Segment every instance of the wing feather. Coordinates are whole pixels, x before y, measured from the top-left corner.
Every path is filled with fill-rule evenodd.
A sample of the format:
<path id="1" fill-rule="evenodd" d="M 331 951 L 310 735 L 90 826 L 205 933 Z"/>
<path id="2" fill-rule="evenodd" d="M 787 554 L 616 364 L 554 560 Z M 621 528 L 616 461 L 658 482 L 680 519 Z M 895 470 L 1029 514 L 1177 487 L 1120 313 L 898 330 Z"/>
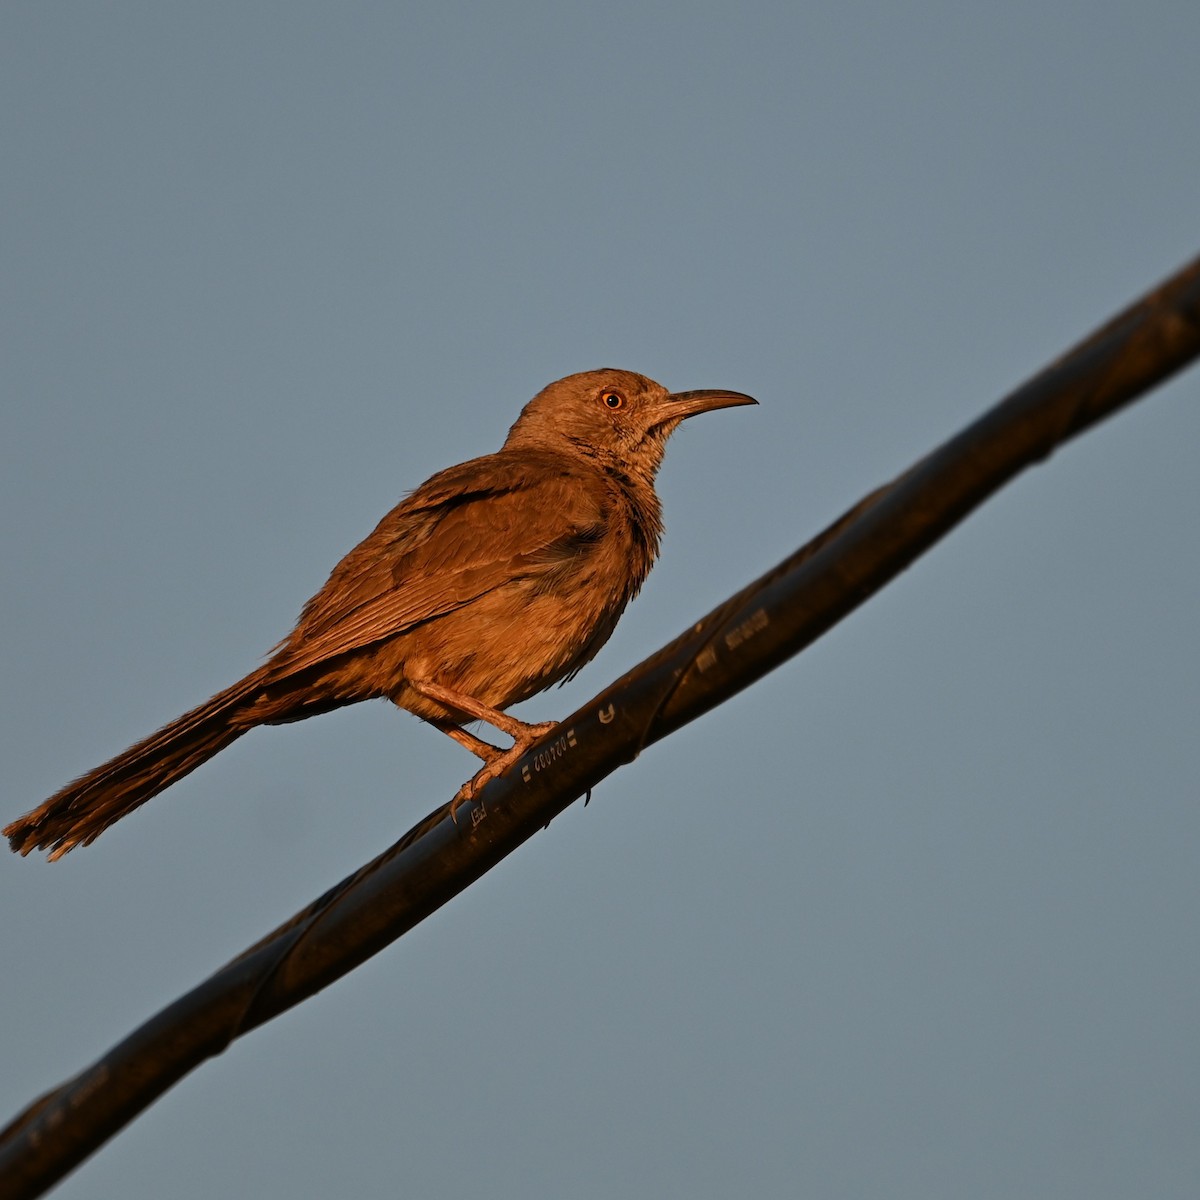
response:
<path id="1" fill-rule="evenodd" d="M 564 555 L 601 537 L 610 505 L 603 479 L 563 457 L 525 452 L 519 456 L 500 453 L 459 465 L 436 475 L 383 518 L 375 530 L 340 562 L 321 591 L 307 604 L 296 627 L 271 662 L 275 681 L 464 607 L 490 591 L 520 579 L 535 579 L 556 570 Z"/>

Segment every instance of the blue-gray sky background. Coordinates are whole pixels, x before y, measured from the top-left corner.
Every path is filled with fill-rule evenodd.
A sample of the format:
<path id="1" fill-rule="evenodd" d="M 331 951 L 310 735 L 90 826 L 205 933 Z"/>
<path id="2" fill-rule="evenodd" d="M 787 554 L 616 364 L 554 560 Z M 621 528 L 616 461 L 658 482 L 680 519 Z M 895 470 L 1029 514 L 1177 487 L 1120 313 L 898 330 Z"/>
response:
<path id="1" fill-rule="evenodd" d="M 701 417 L 675 435 L 661 480 L 668 527 L 661 564 L 600 657 L 571 685 L 522 706 L 530 720 L 566 713 L 1200 249 L 1200 9 L 1195 2 L 720 4 L 6 3 L 0 11 L 2 750 L 5 819 L 252 668 L 341 555 L 433 470 L 497 447 L 524 400 L 555 376 L 601 365 L 629 366 L 676 388 L 731 387 L 756 394 L 762 407 Z M 1199 560 L 1200 373 L 1195 370 L 1021 479 L 811 651 L 642 757 L 461 897 L 366 967 L 192 1074 L 61 1186 L 67 1198 L 685 1196 L 1188 1198 L 1200 1181 Z M 473 766 L 460 747 L 381 702 L 249 737 L 63 864 L 0 860 L 0 1119 L 60 1081 L 446 800 Z"/>

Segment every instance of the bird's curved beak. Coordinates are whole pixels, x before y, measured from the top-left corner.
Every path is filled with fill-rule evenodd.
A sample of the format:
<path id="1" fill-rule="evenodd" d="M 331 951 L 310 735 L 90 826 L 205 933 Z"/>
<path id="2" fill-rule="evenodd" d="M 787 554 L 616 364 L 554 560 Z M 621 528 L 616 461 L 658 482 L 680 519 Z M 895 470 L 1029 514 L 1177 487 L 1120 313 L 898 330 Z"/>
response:
<path id="1" fill-rule="evenodd" d="M 721 390 L 693 390 L 668 395 L 659 407 L 663 421 L 679 421 L 700 413 L 730 407 L 752 405 L 759 403 L 752 397 L 743 393 Z"/>

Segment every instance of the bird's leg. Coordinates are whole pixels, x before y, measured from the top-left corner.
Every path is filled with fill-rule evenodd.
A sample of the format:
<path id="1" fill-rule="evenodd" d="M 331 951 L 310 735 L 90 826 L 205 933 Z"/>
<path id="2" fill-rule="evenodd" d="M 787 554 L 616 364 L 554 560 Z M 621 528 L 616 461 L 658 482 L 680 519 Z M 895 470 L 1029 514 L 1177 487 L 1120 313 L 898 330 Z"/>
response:
<path id="1" fill-rule="evenodd" d="M 534 724 L 523 722 L 471 697 L 429 681 L 410 680 L 409 685 L 418 693 L 447 707 L 488 723 L 514 739 L 514 746 L 504 751 L 480 739 L 448 720 L 436 720 L 431 723 L 484 761 L 485 765 L 461 787 L 451 802 L 451 816 L 456 820 L 455 812 L 459 804 L 472 798 L 482 786 L 505 771 L 524 755 L 533 743 L 556 727 L 557 721 Z"/>
<path id="2" fill-rule="evenodd" d="M 510 749 L 505 751 L 488 743 L 449 721 L 436 721 L 430 722 L 467 749 L 484 760 L 485 764 L 475 775 L 460 788 L 451 801 L 451 817 L 457 823 L 456 811 L 459 805 L 473 797 L 476 791 L 489 781 L 505 771 L 519 759 L 537 738 L 555 727 L 553 722 L 536 725 L 524 725 L 529 734 L 528 738 L 518 738 Z"/>
<path id="3" fill-rule="evenodd" d="M 448 720 L 436 720 L 429 722 L 486 763 L 491 761 L 504 751 L 477 737 L 463 728 Z"/>
<path id="4" fill-rule="evenodd" d="M 484 721 L 527 746 L 556 726 L 556 722 L 530 724 L 508 715 L 469 696 L 431 681 L 409 679 L 408 683 L 418 693 L 453 710 L 463 712 L 476 719 Z M 480 757 L 488 759 L 490 755 L 463 741 L 462 744 Z M 490 745 L 475 739 L 481 748 Z"/>

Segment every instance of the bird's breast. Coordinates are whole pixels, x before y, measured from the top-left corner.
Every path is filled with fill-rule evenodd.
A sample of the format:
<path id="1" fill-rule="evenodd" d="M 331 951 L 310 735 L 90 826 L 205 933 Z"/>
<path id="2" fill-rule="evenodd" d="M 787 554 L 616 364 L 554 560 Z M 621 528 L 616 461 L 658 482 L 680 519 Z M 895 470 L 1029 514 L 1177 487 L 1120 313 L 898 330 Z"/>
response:
<path id="1" fill-rule="evenodd" d="M 604 646 L 628 603 L 644 579 L 650 563 L 633 536 L 609 529 L 602 539 L 583 539 L 572 556 L 541 564 L 539 571 L 518 577 L 463 606 L 404 635 L 404 675 L 432 680 L 499 708 L 517 703 L 574 674 Z"/>

